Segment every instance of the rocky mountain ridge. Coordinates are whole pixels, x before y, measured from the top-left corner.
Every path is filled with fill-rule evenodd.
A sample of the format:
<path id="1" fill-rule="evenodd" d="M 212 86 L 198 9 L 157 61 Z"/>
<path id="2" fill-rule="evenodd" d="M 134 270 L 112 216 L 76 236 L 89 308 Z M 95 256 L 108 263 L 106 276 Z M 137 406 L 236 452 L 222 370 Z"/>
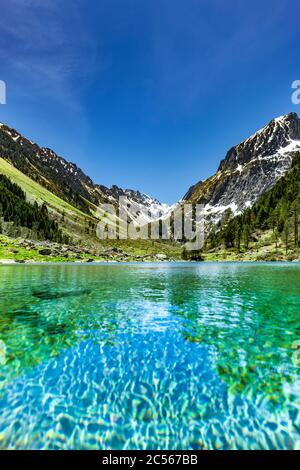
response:
<path id="1" fill-rule="evenodd" d="M 300 120 L 295 112 L 271 120 L 268 124 L 244 141 L 230 149 L 220 164 L 216 173 L 205 181 L 201 181 L 190 188 L 183 198 L 184 202 L 204 204 L 205 214 L 209 222 L 216 223 L 227 209 L 231 209 L 234 215 L 241 213 L 248 207 L 252 206 L 263 193 L 271 188 L 280 177 L 284 175 L 291 165 L 292 159 L 295 151 L 300 150 Z"/>
<path id="2" fill-rule="evenodd" d="M 117 205 L 120 196 L 126 196 L 132 205 L 141 209 L 145 208 L 150 211 L 153 215 L 158 217 L 165 214 L 169 209 L 168 205 L 160 203 L 158 200 L 140 192 L 130 189 L 122 189 L 115 185 L 109 188 L 103 185 L 96 184 L 74 163 L 69 162 L 56 154 L 53 150 L 45 147 L 40 147 L 35 143 L 21 135 L 20 133 L 4 124 L 0 124 L 0 156 L 10 162 L 19 170 L 55 194 L 88 214 L 96 212 L 96 208 L 102 203 L 112 203 Z"/>
<path id="3" fill-rule="evenodd" d="M 252 206 L 263 193 L 271 188 L 276 182 L 289 168 L 295 151 L 300 149 L 300 120 L 295 112 L 271 120 L 267 125 L 239 144 L 231 148 L 221 162 L 216 173 L 205 181 L 201 181 L 191 187 L 181 202 L 196 203 L 202 203 L 205 207 L 204 211 L 208 224 L 215 224 L 222 218 L 225 211 L 231 209 L 233 215 L 240 214 L 247 208 Z M 122 189 L 115 185 L 110 188 L 93 182 L 75 163 L 71 163 L 59 156 L 51 149 L 39 146 L 16 131 L 4 124 L 0 124 L 0 156 L 6 160 L 23 173 L 56 195 L 75 206 L 88 215 L 97 216 L 97 208 L 102 203 L 111 203 L 117 207 L 120 197 L 126 197 L 130 207 L 124 207 L 130 219 L 141 225 L 147 223 L 156 218 L 168 218 L 173 208 L 179 205 L 171 207 L 141 192 L 130 189 Z"/>

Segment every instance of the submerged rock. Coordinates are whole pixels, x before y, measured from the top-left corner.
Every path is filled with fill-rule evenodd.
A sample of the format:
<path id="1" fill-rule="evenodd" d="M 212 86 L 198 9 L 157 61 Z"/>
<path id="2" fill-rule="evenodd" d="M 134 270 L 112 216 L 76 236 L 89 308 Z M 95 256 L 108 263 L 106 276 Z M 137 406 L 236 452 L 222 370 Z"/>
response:
<path id="1" fill-rule="evenodd" d="M 60 291 L 56 292 L 48 291 L 44 291 L 32 292 L 33 296 L 43 300 L 49 300 L 68 297 L 79 296 L 87 294 L 90 294 L 92 291 L 89 289 L 79 289 L 81 290 L 71 291 Z"/>

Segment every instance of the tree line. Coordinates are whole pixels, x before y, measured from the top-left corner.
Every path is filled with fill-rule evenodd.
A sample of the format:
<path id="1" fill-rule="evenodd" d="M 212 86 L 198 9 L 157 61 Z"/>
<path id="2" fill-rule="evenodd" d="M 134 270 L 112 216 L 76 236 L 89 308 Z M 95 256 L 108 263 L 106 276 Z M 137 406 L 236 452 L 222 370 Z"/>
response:
<path id="1" fill-rule="evenodd" d="M 276 249 L 280 238 L 284 241 L 287 253 L 289 244 L 292 240 L 295 247 L 299 247 L 299 224 L 300 202 L 300 152 L 297 152 L 294 157 L 289 171 L 275 183 L 272 189 L 264 193 L 252 207 L 247 209 L 240 215 L 234 217 L 230 209 L 224 213 L 223 219 L 219 223 L 214 232 L 210 234 L 206 241 L 206 248 L 214 248 L 222 245 L 226 248 L 236 248 L 239 252 L 241 248 L 248 249 L 251 241 L 256 241 L 256 232 L 271 229 L 274 237 Z"/>
<path id="2" fill-rule="evenodd" d="M 3 230 L 1 220 L 5 222 L 12 222 L 17 227 L 26 227 L 32 230 L 38 240 L 47 240 L 62 243 L 68 243 L 69 239 L 62 231 L 54 220 L 51 220 L 49 216 L 47 207 L 44 202 L 40 207 L 36 201 L 32 204 L 26 201 L 26 196 L 20 187 L 4 175 L 0 174 L 0 234 Z"/>

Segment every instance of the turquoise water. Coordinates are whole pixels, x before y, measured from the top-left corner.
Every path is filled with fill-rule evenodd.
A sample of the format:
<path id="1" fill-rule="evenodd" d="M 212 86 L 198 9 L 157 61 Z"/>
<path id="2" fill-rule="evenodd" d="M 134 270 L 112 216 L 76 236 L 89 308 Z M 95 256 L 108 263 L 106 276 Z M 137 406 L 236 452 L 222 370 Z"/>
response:
<path id="1" fill-rule="evenodd" d="M 150 264 L 133 264 L 0 266 L 0 448 L 39 449 L 289 449 L 300 447 L 300 301 L 299 297 L 300 265 L 296 263 L 253 264 L 241 263 L 206 263 Z"/>

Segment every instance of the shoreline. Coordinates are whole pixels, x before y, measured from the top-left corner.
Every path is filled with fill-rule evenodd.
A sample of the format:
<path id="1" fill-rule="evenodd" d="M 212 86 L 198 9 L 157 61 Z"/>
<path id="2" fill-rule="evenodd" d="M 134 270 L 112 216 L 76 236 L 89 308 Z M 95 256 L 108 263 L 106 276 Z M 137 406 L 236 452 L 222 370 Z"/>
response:
<path id="1" fill-rule="evenodd" d="M 164 264 L 162 265 L 171 264 L 209 264 L 216 263 L 221 264 L 225 263 L 232 264 L 249 263 L 270 264 L 281 263 L 279 264 L 287 263 L 291 264 L 299 263 L 300 265 L 300 260 L 254 260 L 244 259 L 246 260 L 229 260 L 231 259 L 215 260 L 192 261 L 184 260 L 168 260 L 164 261 L 160 260 L 138 261 L 123 261 L 113 260 L 97 260 L 89 262 L 87 261 L 41 261 L 21 261 L 10 259 L 0 259 L 0 266 L 9 266 L 36 265 L 77 265 L 75 266 L 82 265 L 89 266 L 89 265 L 124 264 Z"/>
<path id="2" fill-rule="evenodd" d="M 243 249 L 238 252 L 234 249 L 203 250 L 198 258 L 191 259 L 187 256 L 183 256 L 183 252 L 180 246 L 167 246 L 162 243 L 157 246 L 139 244 L 127 245 L 120 244 L 116 246 L 109 245 L 98 247 L 67 245 L 63 245 L 47 241 L 37 241 L 19 238 L 14 239 L 1 234 L 0 239 L 0 265 L 37 264 L 92 264 L 147 263 L 184 263 L 191 262 L 208 263 L 212 262 L 217 263 L 233 262 L 238 263 L 275 262 L 300 262 L 300 250 L 291 245 L 287 253 L 282 245 L 276 247 L 273 243 L 250 247 L 247 251 Z"/>

